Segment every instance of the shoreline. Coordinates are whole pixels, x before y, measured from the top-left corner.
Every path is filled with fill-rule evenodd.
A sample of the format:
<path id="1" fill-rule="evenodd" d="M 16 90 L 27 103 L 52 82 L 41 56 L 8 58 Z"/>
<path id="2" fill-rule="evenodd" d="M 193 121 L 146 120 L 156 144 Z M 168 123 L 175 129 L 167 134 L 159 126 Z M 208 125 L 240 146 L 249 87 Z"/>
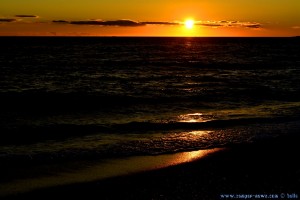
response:
<path id="1" fill-rule="evenodd" d="M 294 134 L 291 136 L 285 136 L 253 144 L 233 145 L 229 148 L 213 153 L 199 159 L 192 160 L 188 162 L 163 168 L 152 170 L 141 171 L 137 173 L 131 173 L 101 180 L 95 180 L 90 182 L 78 183 L 36 190 L 26 193 L 7 196 L 10 199 L 21 199 L 25 198 L 38 199 L 45 197 L 76 197 L 89 198 L 96 197 L 100 199 L 222 199 L 220 195 L 232 194 L 239 195 L 247 194 L 251 195 L 260 194 L 271 195 L 292 194 L 296 195 L 294 199 L 300 199 L 300 164 L 298 163 L 299 141 L 300 136 Z"/>
<path id="2" fill-rule="evenodd" d="M 84 184 L 90 182 L 108 179 L 116 177 L 133 175 L 138 173 L 166 168 L 172 166 L 189 162 L 206 157 L 208 155 L 223 149 L 220 148 L 216 148 L 214 149 L 201 150 L 186 152 L 181 152 L 169 154 L 127 157 L 123 158 L 105 159 L 98 161 L 81 161 L 68 163 L 54 164 L 48 164 L 27 166 L 27 169 L 21 169 L 23 174 L 29 174 L 29 176 L 20 178 L 13 174 L 9 177 L 7 182 L 2 182 L 0 188 L 0 196 L 21 195 L 24 193 L 36 190 L 54 187 L 62 187 L 73 184 Z M 40 172 L 36 173 L 35 169 Z"/>

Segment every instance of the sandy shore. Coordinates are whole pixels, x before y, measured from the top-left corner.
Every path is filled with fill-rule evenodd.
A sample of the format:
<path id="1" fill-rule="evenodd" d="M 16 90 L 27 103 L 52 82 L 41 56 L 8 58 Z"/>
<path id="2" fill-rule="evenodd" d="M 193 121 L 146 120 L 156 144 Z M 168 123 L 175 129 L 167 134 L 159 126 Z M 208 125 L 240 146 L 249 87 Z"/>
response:
<path id="1" fill-rule="evenodd" d="M 189 162 L 156 170 L 152 170 L 126 175 L 83 183 L 65 185 L 41 189 L 22 194 L 9 196 L 8 199 L 22 199 L 26 198 L 35 199 L 58 198 L 107 199 L 233 199 L 221 195 L 236 195 L 234 199 L 242 199 L 248 195 L 252 195 L 252 199 L 258 199 L 258 195 L 268 195 L 268 199 L 293 199 L 300 199 L 300 176 L 299 151 L 299 136 L 288 136 L 261 142 L 254 144 L 236 145 Z"/>
<path id="2" fill-rule="evenodd" d="M 136 156 L 95 160 L 76 160 L 70 161 L 41 163 L 37 162 L 30 162 L 28 159 L 27 162 L 18 161 L 18 163 L 12 162 L 9 166 L 3 167 L 0 171 L 0 177 L 2 177 L 0 184 L 0 198 L 4 196 L 17 195 L 41 189 L 67 185 L 97 181 L 115 177 L 136 174 L 142 172 L 155 170 L 164 168 L 189 162 L 206 157 L 208 155 L 222 150 L 222 148 L 213 148 L 215 149 L 200 150 L 157 155 L 152 155 Z"/>

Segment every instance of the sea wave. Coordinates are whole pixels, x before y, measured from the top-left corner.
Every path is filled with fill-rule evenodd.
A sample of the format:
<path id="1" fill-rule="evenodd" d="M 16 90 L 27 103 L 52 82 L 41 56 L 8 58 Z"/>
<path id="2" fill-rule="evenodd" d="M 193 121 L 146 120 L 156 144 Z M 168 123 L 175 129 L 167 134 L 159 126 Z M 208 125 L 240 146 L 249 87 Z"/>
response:
<path id="1" fill-rule="evenodd" d="M 229 147 L 233 145 L 257 142 L 259 142 L 282 136 L 297 134 L 300 127 L 300 121 L 299 120 L 264 123 L 254 123 L 250 125 L 238 125 L 234 127 L 221 127 L 214 129 L 205 128 L 204 130 L 198 129 L 185 130 L 179 129 L 168 131 L 164 130 L 145 133 L 141 133 L 103 134 L 96 134 L 73 137 L 62 140 L 49 140 L 28 144 L 3 144 L 0 148 L 0 163 L 8 165 L 20 163 L 24 164 L 29 163 L 39 163 L 60 162 L 86 160 L 97 160 L 105 158 L 136 156 L 139 155 L 154 155 L 213 148 L 220 147 Z M 67 131 L 62 134 L 69 133 Z"/>
<path id="2" fill-rule="evenodd" d="M 166 121 L 156 121 L 151 122 L 135 121 L 126 123 L 96 124 L 55 124 L 33 125 L 34 124 L 5 127 L 1 127 L 0 144 L 13 144 L 17 145 L 30 143 L 34 143 L 47 140 L 59 140 L 89 135 L 104 134 L 136 134 L 141 136 L 145 134 L 154 134 L 158 132 L 166 132 L 191 131 L 214 130 L 228 128 L 237 128 L 241 126 L 248 126 L 258 124 L 273 124 L 275 127 L 277 123 L 283 123 L 298 120 L 300 116 L 270 117 L 261 117 L 245 118 L 245 116 L 234 116 L 234 118 L 228 119 L 212 119 L 206 120 L 197 116 L 195 117 L 191 117 L 182 121 L 178 117 L 175 122 L 174 120 Z"/>

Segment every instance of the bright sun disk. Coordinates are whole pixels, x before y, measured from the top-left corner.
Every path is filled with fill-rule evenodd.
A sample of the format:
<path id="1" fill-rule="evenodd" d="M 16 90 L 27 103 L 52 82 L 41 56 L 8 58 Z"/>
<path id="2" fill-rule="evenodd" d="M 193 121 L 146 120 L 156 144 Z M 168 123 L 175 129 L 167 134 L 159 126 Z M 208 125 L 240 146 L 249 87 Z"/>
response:
<path id="1" fill-rule="evenodd" d="M 190 29 L 193 28 L 194 24 L 194 20 L 190 19 L 188 20 L 186 20 L 185 23 L 186 28 Z"/>

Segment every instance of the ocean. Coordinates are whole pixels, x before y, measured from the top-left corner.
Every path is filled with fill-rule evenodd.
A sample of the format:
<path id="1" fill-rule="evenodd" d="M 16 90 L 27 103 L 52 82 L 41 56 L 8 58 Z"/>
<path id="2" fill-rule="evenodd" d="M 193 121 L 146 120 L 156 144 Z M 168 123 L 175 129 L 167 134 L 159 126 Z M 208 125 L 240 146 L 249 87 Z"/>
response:
<path id="1" fill-rule="evenodd" d="M 97 160 L 115 158 L 127 158 L 135 156 L 160 155 L 223 147 L 264 141 L 284 135 L 299 134 L 300 120 L 300 38 L 196 38 L 182 37 L 178 38 L 158 37 L 1 37 L 0 72 L 0 165 L 13 165 L 25 163 L 59 163 L 71 161 Z"/>

